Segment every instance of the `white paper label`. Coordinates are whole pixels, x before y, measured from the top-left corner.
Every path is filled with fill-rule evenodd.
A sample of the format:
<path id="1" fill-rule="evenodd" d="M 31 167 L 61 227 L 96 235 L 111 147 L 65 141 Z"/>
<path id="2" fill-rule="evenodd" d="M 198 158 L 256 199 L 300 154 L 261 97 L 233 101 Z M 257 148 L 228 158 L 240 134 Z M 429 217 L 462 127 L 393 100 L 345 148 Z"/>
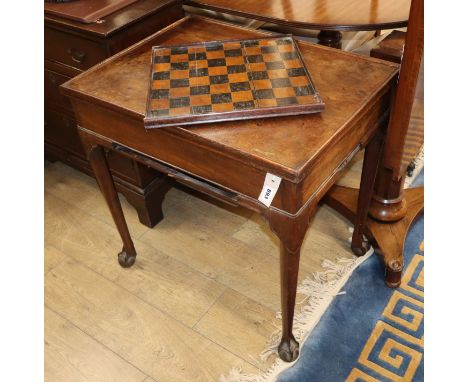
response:
<path id="1" fill-rule="evenodd" d="M 275 196 L 280 184 L 282 179 L 279 177 L 269 173 L 267 173 L 265 179 L 263 187 L 258 200 L 268 207 L 270 206 Z"/>

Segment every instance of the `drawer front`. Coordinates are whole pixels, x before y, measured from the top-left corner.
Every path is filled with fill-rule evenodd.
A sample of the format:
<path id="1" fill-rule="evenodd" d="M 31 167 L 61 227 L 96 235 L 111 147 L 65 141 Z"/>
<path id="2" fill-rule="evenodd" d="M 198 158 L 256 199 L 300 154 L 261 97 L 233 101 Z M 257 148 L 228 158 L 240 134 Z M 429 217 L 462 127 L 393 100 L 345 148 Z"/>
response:
<path id="1" fill-rule="evenodd" d="M 85 154 L 81 144 L 79 136 L 77 132 L 76 121 L 70 116 L 60 112 L 46 108 L 45 111 L 45 125 L 44 136 L 46 141 L 60 147 L 65 150 L 70 151 L 84 158 Z"/>
<path id="2" fill-rule="evenodd" d="M 49 143 L 54 145 L 67 152 L 85 159 L 86 156 L 81 144 L 81 141 L 77 132 L 76 121 L 68 115 L 46 107 L 45 112 L 45 140 Z M 149 183 L 142 172 L 145 168 L 139 169 L 140 174 L 136 173 L 137 169 L 134 162 L 130 159 L 118 153 L 112 151 L 108 153 L 108 160 L 109 166 L 113 174 L 124 180 L 140 187 L 144 187 Z M 155 178 L 153 174 L 151 179 Z"/>
<path id="3" fill-rule="evenodd" d="M 44 80 L 45 102 L 46 104 L 50 103 L 57 104 L 66 109 L 72 111 L 72 107 L 68 97 L 61 94 L 59 87 L 60 85 L 70 79 L 70 77 L 45 69 L 44 74 Z"/>
<path id="4" fill-rule="evenodd" d="M 102 61 L 107 57 L 105 45 L 67 33 L 46 27 L 44 32 L 45 46 L 45 59 L 47 59 L 65 64 L 81 70 L 85 70 Z"/>

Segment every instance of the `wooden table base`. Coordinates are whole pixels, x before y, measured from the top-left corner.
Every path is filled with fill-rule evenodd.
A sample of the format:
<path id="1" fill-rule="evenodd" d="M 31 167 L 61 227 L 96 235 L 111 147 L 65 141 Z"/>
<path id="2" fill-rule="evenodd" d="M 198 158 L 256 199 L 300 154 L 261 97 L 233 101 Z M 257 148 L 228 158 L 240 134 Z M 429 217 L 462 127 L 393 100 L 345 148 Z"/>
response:
<path id="1" fill-rule="evenodd" d="M 293 362 L 299 356 L 299 344 L 292 331 L 296 297 L 301 247 L 311 219 L 317 210 L 318 202 L 323 196 L 327 189 L 322 189 L 315 198 L 311 198 L 295 216 L 274 208 L 268 208 L 246 195 L 231 193 L 183 173 L 158 161 L 96 135 L 80 127 L 79 132 L 90 163 L 95 173 L 96 180 L 105 199 L 123 243 L 122 251 L 118 255 L 118 262 L 123 268 L 131 267 L 135 262 L 137 254 L 121 206 L 105 154 L 105 150 L 114 149 L 136 161 L 163 173 L 174 180 L 231 205 L 242 206 L 260 214 L 280 240 L 280 273 L 281 295 L 282 325 L 282 336 L 278 349 L 279 357 L 286 362 Z M 356 190 L 354 204 L 361 213 L 355 221 L 357 227 L 363 228 L 376 173 L 376 164 L 383 143 L 382 134 L 378 130 L 365 149 L 365 157 L 361 182 L 361 193 L 358 201 L 359 190 Z M 362 239 L 363 235 L 359 235 L 359 240 L 353 238 L 353 243 L 358 247 L 363 246 Z"/>
<path id="2" fill-rule="evenodd" d="M 424 187 L 411 188 L 404 191 L 407 205 L 407 212 L 404 218 L 394 223 L 386 223 L 380 222 L 370 217 L 367 220 L 367 225 L 365 231 L 365 235 L 383 261 L 385 268 L 385 281 L 388 286 L 392 288 L 396 288 L 400 285 L 403 268 L 404 266 L 403 253 L 406 236 L 409 229 L 415 221 L 417 217 L 422 214 L 424 205 Z M 357 208 L 357 203 L 359 190 L 340 186 L 334 186 L 328 193 L 323 201 L 352 222 L 354 222 Z"/>

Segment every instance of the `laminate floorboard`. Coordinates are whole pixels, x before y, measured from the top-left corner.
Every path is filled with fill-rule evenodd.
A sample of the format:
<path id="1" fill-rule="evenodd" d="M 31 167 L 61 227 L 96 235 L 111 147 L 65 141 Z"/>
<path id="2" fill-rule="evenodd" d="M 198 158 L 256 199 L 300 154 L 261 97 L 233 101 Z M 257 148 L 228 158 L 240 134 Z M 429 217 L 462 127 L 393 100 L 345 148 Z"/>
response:
<path id="1" fill-rule="evenodd" d="M 234 366 L 252 373 L 268 365 L 259 366 L 259 356 L 271 334 L 281 323 L 275 316 L 280 305 L 278 240 L 258 215 L 244 209 L 227 206 L 199 195 L 175 187 L 169 191 L 163 205 L 165 219 L 152 230 L 141 225 L 133 208 L 122 198 L 123 206 L 138 254 L 136 264 L 125 270 L 118 265 L 116 256 L 121 247 L 120 239 L 94 180 L 63 164 L 45 162 L 45 264 L 46 338 L 45 367 L 46 380 L 51 382 L 72 381 L 217 381 Z M 349 222 L 325 206 L 321 206 L 309 229 L 303 246 L 299 282 L 321 268 L 321 260 L 352 256 L 349 247 Z M 347 182 L 353 182 L 359 171 L 350 171 Z"/>

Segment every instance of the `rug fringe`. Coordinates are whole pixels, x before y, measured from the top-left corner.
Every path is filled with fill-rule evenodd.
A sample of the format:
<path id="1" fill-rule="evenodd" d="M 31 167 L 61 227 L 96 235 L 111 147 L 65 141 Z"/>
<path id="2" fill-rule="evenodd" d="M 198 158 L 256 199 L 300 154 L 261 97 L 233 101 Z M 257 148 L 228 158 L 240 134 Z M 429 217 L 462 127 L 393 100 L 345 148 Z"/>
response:
<path id="1" fill-rule="evenodd" d="M 413 171 L 413 175 L 410 177 L 406 176 L 404 186 L 404 188 L 409 188 L 414 181 L 418 176 L 424 166 L 424 145 L 423 145 L 420 150 L 418 154 L 414 160 L 415 167 Z"/>
<path id="2" fill-rule="evenodd" d="M 335 296 L 346 293 L 345 291 L 340 291 L 355 269 L 373 253 L 372 247 L 363 257 L 344 258 L 340 258 L 335 262 L 328 260 L 322 260 L 323 271 L 318 272 L 314 272 L 311 276 L 304 279 L 297 289 L 298 293 L 305 295 L 304 299 L 296 304 L 300 306 L 300 312 L 295 314 L 293 326 L 293 331 L 297 340 L 303 344 L 326 310 Z M 229 372 L 227 376 L 222 375 L 219 382 L 270 382 L 275 381 L 277 376 L 283 371 L 292 366 L 295 362 L 291 363 L 287 363 L 281 360 L 277 354 L 277 347 L 281 338 L 281 328 L 272 334 L 272 335 L 265 348 L 260 355 L 261 362 L 265 362 L 272 356 L 276 357 L 275 361 L 265 372 L 258 374 L 251 374 L 245 373 L 239 368 L 232 368 Z M 281 312 L 277 312 L 277 318 L 281 319 Z"/>

